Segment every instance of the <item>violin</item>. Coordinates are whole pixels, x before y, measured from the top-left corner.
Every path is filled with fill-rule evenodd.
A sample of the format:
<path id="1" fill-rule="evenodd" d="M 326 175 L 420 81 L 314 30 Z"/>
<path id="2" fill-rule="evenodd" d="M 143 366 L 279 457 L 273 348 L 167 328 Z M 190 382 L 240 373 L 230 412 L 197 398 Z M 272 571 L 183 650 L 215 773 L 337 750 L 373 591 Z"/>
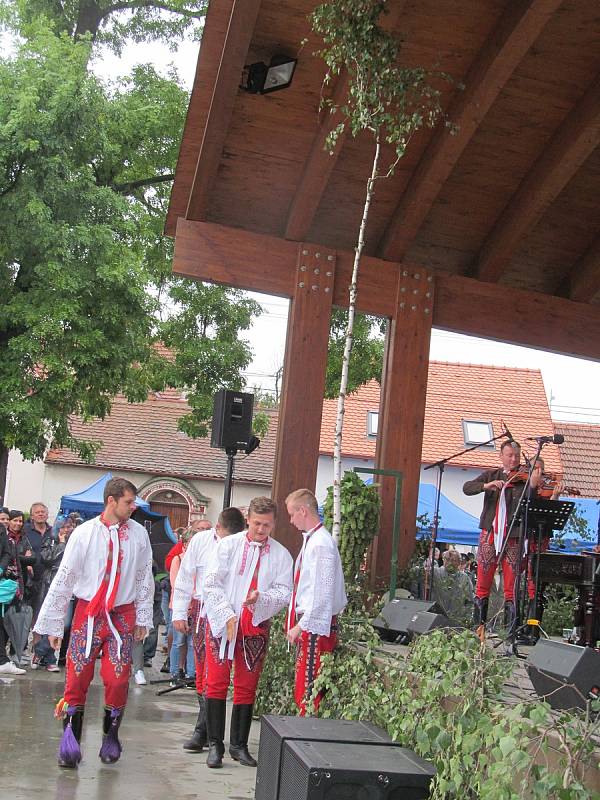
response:
<path id="1" fill-rule="evenodd" d="M 561 486 L 562 482 L 562 476 L 557 473 L 542 474 L 541 482 L 536 488 L 538 497 L 544 499 L 550 499 L 557 487 Z M 529 469 L 525 466 L 520 466 L 508 474 L 507 481 L 512 484 L 525 483 L 529 476 Z M 572 496 L 579 496 L 582 494 L 577 487 L 563 486 L 560 493 Z"/>

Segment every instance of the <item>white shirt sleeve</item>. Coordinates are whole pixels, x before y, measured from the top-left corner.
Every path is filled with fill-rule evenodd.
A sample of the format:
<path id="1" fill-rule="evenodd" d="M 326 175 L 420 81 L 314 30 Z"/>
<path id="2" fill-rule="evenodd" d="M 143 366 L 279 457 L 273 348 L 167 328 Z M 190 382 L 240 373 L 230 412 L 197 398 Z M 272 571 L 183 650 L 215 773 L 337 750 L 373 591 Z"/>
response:
<path id="1" fill-rule="evenodd" d="M 257 626 L 262 622 L 272 617 L 289 604 L 293 586 L 293 559 L 287 550 L 283 549 L 273 559 L 271 580 L 268 590 L 260 591 L 258 599 L 254 606 L 253 617 L 253 624 Z"/>
<path id="2" fill-rule="evenodd" d="M 176 580 L 173 589 L 172 618 L 173 621 L 187 620 L 189 608 L 195 587 L 196 565 L 197 558 L 196 553 L 197 548 L 194 545 L 195 536 L 193 537 L 188 546 L 182 558 Z"/>
<path id="3" fill-rule="evenodd" d="M 69 538 L 58 570 L 50 586 L 38 615 L 34 629 L 36 633 L 62 638 L 64 634 L 64 621 L 68 605 L 73 595 L 74 588 L 81 574 L 85 555 L 85 544 L 76 529 Z"/>
<path id="4" fill-rule="evenodd" d="M 312 581 L 307 596 L 308 603 L 299 622 L 300 628 L 311 633 L 326 636 L 330 634 L 331 621 L 333 613 L 333 602 L 336 584 L 337 553 L 330 548 L 324 547 L 316 547 L 311 554 L 311 562 L 310 569 Z"/>
<path id="5" fill-rule="evenodd" d="M 228 620 L 236 615 L 228 599 L 226 588 L 227 577 L 231 568 L 235 569 L 235 565 L 232 566 L 232 560 L 235 556 L 235 550 L 228 545 L 227 537 L 219 542 L 209 562 L 204 578 L 203 594 L 206 612 L 212 634 L 216 638 L 220 638 L 223 634 Z"/>
<path id="6" fill-rule="evenodd" d="M 136 625 L 141 627 L 145 627 L 148 631 L 153 628 L 154 577 L 152 573 L 152 550 L 149 538 L 145 530 L 144 531 L 141 548 L 136 563 L 135 586 L 135 593 Z"/>

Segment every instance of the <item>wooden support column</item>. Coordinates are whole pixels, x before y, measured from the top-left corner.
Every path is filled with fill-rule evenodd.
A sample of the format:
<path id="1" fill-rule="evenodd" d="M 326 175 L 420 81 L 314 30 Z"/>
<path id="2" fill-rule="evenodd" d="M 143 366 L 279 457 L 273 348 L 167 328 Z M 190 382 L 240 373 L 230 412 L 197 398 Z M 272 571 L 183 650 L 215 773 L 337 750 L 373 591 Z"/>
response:
<path id="1" fill-rule="evenodd" d="M 416 519 L 427 384 L 434 287 L 432 276 L 423 269 L 399 269 L 395 313 L 389 324 L 386 342 L 377 440 L 376 463 L 377 468 L 398 470 L 403 474 L 398 561 L 400 566 L 406 565 L 415 545 Z M 371 585 L 384 584 L 389 579 L 392 543 L 395 484 L 393 478 L 377 478 L 381 485 L 382 508 L 380 531 L 373 548 L 371 570 Z"/>
<path id="2" fill-rule="evenodd" d="M 336 257 L 334 251 L 315 245 L 299 244 L 294 291 L 290 304 L 288 323 L 272 495 L 280 507 L 275 537 L 295 555 L 300 548 L 301 538 L 297 530 L 290 525 L 284 502 L 290 492 L 301 487 L 315 491 L 318 461 L 320 435 Z"/>

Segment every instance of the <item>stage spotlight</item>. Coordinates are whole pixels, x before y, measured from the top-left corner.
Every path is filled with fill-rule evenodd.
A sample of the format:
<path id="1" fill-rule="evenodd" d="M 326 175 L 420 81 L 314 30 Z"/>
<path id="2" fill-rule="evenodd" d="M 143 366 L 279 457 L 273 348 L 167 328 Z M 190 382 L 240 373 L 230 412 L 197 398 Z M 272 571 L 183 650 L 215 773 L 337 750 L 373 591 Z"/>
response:
<path id="1" fill-rule="evenodd" d="M 264 94 L 287 88 L 291 84 L 297 62 L 297 60 L 281 55 L 274 55 L 268 66 L 263 62 L 257 62 L 246 67 L 244 71 L 246 82 L 240 87 L 251 93 Z"/>

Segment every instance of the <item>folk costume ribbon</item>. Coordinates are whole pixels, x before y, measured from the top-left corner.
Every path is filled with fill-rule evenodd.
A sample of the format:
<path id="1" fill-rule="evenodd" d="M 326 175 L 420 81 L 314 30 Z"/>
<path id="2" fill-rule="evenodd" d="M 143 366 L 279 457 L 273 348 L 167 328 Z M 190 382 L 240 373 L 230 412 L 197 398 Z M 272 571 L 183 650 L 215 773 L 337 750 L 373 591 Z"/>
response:
<path id="1" fill-rule="evenodd" d="M 108 625 L 117 643 L 117 656 L 120 661 L 122 640 L 112 621 L 110 613 L 114 607 L 120 580 L 121 566 L 123 555 L 120 543 L 122 538 L 126 538 L 128 526 L 126 519 L 118 524 L 109 524 L 102 514 L 99 522 L 107 528 L 109 537 L 107 561 L 103 578 L 96 593 L 88 604 L 87 631 L 85 657 L 89 658 L 92 646 L 94 621 L 98 614 L 105 610 Z"/>

